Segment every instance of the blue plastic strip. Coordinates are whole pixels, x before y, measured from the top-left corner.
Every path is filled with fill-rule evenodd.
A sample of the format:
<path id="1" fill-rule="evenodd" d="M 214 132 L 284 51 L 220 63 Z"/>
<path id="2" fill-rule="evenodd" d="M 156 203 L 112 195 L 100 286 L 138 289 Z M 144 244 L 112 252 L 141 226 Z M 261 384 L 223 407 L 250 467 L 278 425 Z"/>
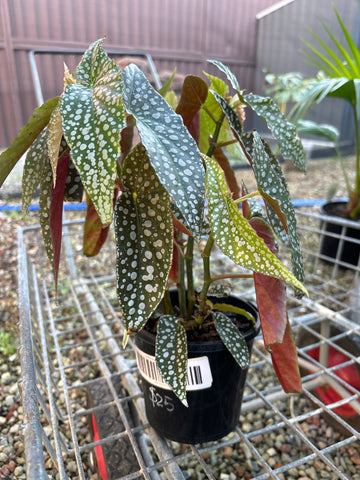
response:
<path id="1" fill-rule="evenodd" d="M 64 206 L 64 210 L 67 211 L 79 211 L 86 210 L 86 204 L 87 203 L 83 202 L 82 203 L 70 204 L 65 204 Z M 0 205 L 0 211 L 22 211 L 22 206 L 20 205 Z M 38 211 L 39 209 L 39 205 L 30 205 L 28 210 L 31 211 Z"/>
<path id="2" fill-rule="evenodd" d="M 327 199 L 296 199 L 292 200 L 294 207 L 304 207 L 319 206 L 326 203 Z M 64 204 L 64 211 L 79 211 L 86 210 L 86 202 L 80 203 L 74 203 Z M 8 205 L 0 205 L 0 211 L 21 211 L 22 209 L 21 205 Z M 29 205 L 29 211 L 39 211 L 39 205 Z M 348 198 L 337 198 L 336 201 L 348 201 Z"/>

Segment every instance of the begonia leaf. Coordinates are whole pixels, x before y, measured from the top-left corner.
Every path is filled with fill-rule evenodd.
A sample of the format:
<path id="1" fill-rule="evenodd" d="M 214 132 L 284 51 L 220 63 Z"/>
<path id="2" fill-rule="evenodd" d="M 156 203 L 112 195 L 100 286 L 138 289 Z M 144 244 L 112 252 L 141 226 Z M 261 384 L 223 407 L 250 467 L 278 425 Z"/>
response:
<path id="1" fill-rule="evenodd" d="M 304 150 L 301 141 L 298 136 L 294 124 L 288 121 L 273 99 L 251 94 L 243 96 L 244 101 L 261 117 L 264 119 L 279 145 L 280 150 L 284 158 L 290 160 L 299 168 L 304 171 L 306 170 L 306 160 Z"/>
<path id="2" fill-rule="evenodd" d="M 52 112 L 57 105 L 59 98 L 57 97 L 47 101 L 40 107 L 34 110 L 34 112 L 25 126 L 21 128 L 16 137 L 11 143 L 9 147 L 0 155 L 0 186 L 2 185 L 9 174 L 20 158 L 25 153 L 48 123 Z"/>
<path id="3" fill-rule="evenodd" d="M 286 294 L 285 285 L 283 280 L 254 272 L 254 281 L 257 303 L 263 336 L 264 342 L 266 348 L 272 344 L 282 342 L 283 337 L 285 330 L 287 321 Z M 271 228 L 263 219 L 254 217 L 249 222 L 259 236 L 264 239 L 265 243 L 272 252 L 276 255 L 274 236 Z"/>
<path id="4" fill-rule="evenodd" d="M 60 259 L 62 236 L 62 228 L 63 206 L 65 186 L 70 157 L 69 152 L 65 152 L 59 159 L 57 164 L 56 173 L 57 180 L 54 187 L 54 181 L 51 193 L 50 222 L 51 237 L 53 248 L 53 266 L 55 281 L 56 286 L 57 284 L 58 274 Z"/>
<path id="5" fill-rule="evenodd" d="M 155 91 L 139 68 L 134 65 L 129 65 L 123 70 L 124 90 L 123 99 L 127 112 L 134 116 L 141 140 L 147 151 L 151 164 L 155 171 L 157 176 L 182 213 L 191 232 L 196 238 L 200 237 L 204 203 L 205 175 L 203 164 L 196 144 L 186 128 L 180 115 L 176 114 L 161 95 Z"/>
<path id="6" fill-rule="evenodd" d="M 42 174 L 43 167 L 48 160 L 47 144 L 48 134 L 47 129 L 43 129 L 40 133 L 29 149 L 25 158 L 22 181 L 22 209 L 24 216 L 28 208 L 40 183 Z"/>
<path id="7" fill-rule="evenodd" d="M 303 262 L 296 227 L 296 222 L 295 211 L 288 192 L 285 179 L 282 174 L 281 169 L 277 169 L 271 160 L 265 149 L 262 141 L 257 132 L 253 132 L 253 150 L 252 152 L 254 171 L 258 186 L 261 190 L 274 199 L 278 201 L 281 211 L 286 215 L 287 223 L 288 235 L 290 242 L 294 272 L 295 275 L 302 283 L 304 279 Z M 277 228 L 276 231 L 280 236 L 282 228 Z M 275 213 L 271 218 L 274 219 L 279 216 Z M 270 210 L 274 205 L 273 204 L 269 206 Z"/>
<path id="8" fill-rule="evenodd" d="M 104 225 L 111 223 L 113 211 L 113 193 L 118 161 L 120 154 L 120 131 L 125 125 L 125 118 L 122 100 L 122 80 L 121 71 L 114 61 L 110 59 L 101 47 L 99 39 L 89 47 L 76 70 L 76 77 L 79 83 L 72 83 L 66 86 L 61 103 L 61 112 L 64 135 L 71 149 L 72 160 L 80 173 L 82 182 L 94 205 Z"/>
<path id="9" fill-rule="evenodd" d="M 271 347 L 272 352 L 271 354 L 274 370 L 283 388 L 286 393 L 300 393 L 302 389 L 301 378 L 299 371 L 296 348 L 293 337 L 290 324 L 287 322 L 282 344 L 273 344 Z"/>
<path id="10" fill-rule="evenodd" d="M 228 95 L 228 86 L 222 80 L 207 74 L 207 76 L 211 81 L 209 92 L 203 107 L 200 112 L 200 124 L 199 147 L 201 152 L 207 153 L 209 148 L 209 138 L 211 138 L 214 133 L 215 126 L 214 119 L 219 120 L 222 115 L 222 108 L 217 100 L 218 97 L 222 98 Z M 225 148 L 229 151 L 231 155 L 242 160 L 244 160 L 241 148 L 238 143 L 232 143 L 235 138 L 231 127 L 229 124 L 228 118 L 225 118 L 221 125 L 219 134 L 217 139 L 217 143 L 222 144 L 228 144 Z"/>
<path id="11" fill-rule="evenodd" d="M 56 169 L 59 156 L 59 152 L 61 143 L 63 136 L 62 125 L 62 121 L 60 111 L 60 99 L 59 104 L 54 110 L 50 118 L 48 129 L 49 135 L 48 134 L 47 148 L 51 166 L 52 166 L 53 178 L 54 185 L 56 182 Z"/>
<path id="12" fill-rule="evenodd" d="M 159 320 L 156 338 L 156 362 L 161 374 L 173 391 L 184 405 L 188 406 L 186 394 L 187 360 L 187 338 L 185 329 L 182 324 L 180 319 L 170 315 L 163 315 Z"/>
<path id="13" fill-rule="evenodd" d="M 161 301 L 167 284 L 167 280 L 172 261 L 173 243 L 173 228 L 169 196 L 157 177 L 153 168 L 150 164 L 145 148 L 139 143 L 125 159 L 122 171 L 122 180 L 125 190 L 118 198 L 115 209 L 115 232 L 117 248 L 117 289 L 119 301 L 127 328 L 136 330 L 141 329 Z"/>
<path id="14" fill-rule="evenodd" d="M 209 61 L 219 68 L 227 77 L 238 94 L 240 102 L 251 107 L 252 110 L 265 121 L 268 127 L 277 141 L 281 152 L 284 158 L 291 160 L 296 166 L 305 171 L 306 169 L 306 160 L 304 150 L 301 142 L 297 134 L 295 125 L 288 121 L 277 104 L 272 98 L 251 94 L 243 94 L 240 90 L 239 84 L 235 76 L 228 67 L 216 60 Z"/>
<path id="15" fill-rule="evenodd" d="M 279 278 L 306 292 L 305 288 L 299 281 L 279 260 L 268 248 L 262 238 L 258 237 L 254 230 L 240 212 L 237 205 L 231 198 L 230 194 L 228 193 L 224 175 L 220 167 L 214 159 L 204 156 L 206 164 L 206 188 L 209 205 L 209 217 L 213 235 L 220 249 L 232 260 L 236 263 L 244 267 L 254 271 Z"/>
<path id="16" fill-rule="evenodd" d="M 214 324 L 217 331 L 222 341 L 241 368 L 245 369 L 249 366 L 250 360 L 249 350 L 244 336 L 230 319 L 223 312 L 213 312 Z"/>
<path id="17" fill-rule="evenodd" d="M 87 208 L 84 226 L 83 243 L 83 251 L 84 255 L 91 257 L 97 255 L 101 249 L 106 240 L 107 239 L 110 227 L 109 225 L 104 226 L 101 222 L 100 218 L 90 198 L 87 195 Z M 114 194 L 114 204 L 115 202 L 116 194 Z"/>
<path id="18" fill-rule="evenodd" d="M 62 223 L 63 204 L 65 184 L 67 171 L 70 157 L 67 151 L 59 158 L 57 169 L 57 176 L 58 180 L 54 188 L 53 183 L 52 169 L 48 156 L 41 161 L 40 178 L 39 215 L 40 224 L 46 252 L 54 272 L 55 284 L 57 284 L 61 247 Z"/>
<path id="19" fill-rule="evenodd" d="M 200 109 L 207 97 L 208 92 L 208 88 L 206 82 L 199 77 L 190 75 L 185 78 L 181 95 L 179 103 L 175 112 L 182 116 L 185 125 L 190 131 L 191 124 L 195 115 Z"/>
<path id="20" fill-rule="evenodd" d="M 65 186 L 64 200 L 71 202 L 78 202 L 82 201 L 84 189 L 82 184 L 80 175 L 74 164 L 70 158 L 67 174 Z"/>

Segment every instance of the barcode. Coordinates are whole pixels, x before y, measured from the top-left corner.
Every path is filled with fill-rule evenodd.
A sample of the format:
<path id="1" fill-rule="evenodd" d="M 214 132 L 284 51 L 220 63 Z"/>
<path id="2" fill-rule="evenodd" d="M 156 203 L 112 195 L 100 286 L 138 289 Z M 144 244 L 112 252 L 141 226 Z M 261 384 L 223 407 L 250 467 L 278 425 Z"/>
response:
<path id="1" fill-rule="evenodd" d="M 204 356 L 202 357 L 192 358 L 188 359 L 187 373 L 186 390 L 190 391 L 193 390 L 198 390 L 208 388 L 212 385 L 212 377 L 208 357 Z M 171 389 L 160 373 L 155 361 L 155 357 L 145 353 L 138 349 L 136 349 L 136 357 L 139 370 L 142 376 L 150 383 L 159 387 L 170 390 Z"/>

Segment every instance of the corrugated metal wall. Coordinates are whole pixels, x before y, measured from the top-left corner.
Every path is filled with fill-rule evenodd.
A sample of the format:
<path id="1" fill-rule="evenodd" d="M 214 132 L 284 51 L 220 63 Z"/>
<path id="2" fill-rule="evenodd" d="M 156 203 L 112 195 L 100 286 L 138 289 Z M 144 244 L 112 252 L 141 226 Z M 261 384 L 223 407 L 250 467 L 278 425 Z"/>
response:
<path id="1" fill-rule="evenodd" d="M 299 72 L 309 76 L 314 76 L 317 72 L 307 61 L 301 50 L 311 53 L 301 39 L 305 39 L 318 48 L 308 29 L 312 30 L 329 45 L 333 45 L 322 25 L 321 20 L 330 28 L 332 33 L 338 38 L 343 38 L 342 33 L 333 9 L 333 4 L 338 11 L 346 27 L 358 43 L 360 37 L 359 22 L 359 0 L 294 0 L 289 2 L 284 2 L 283 8 L 276 8 L 258 15 L 258 24 L 257 63 L 255 89 L 264 93 L 264 71 L 270 71 L 276 74 L 281 74 L 289 72 Z M 353 119 L 348 105 L 344 101 L 336 99 L 327 99 L 319 105 L 312 108 L 307 117 L 320 123 L 331 123 L 341 130 L 341 142 L 345 145 L 354 143 Z"/>
<path id="2" fill-rule="evenodd" d="M 265 8 L 275 4 L 276 0 L 181 0 L 0 0 L 0 59 L 2 67 L 0 71 L 0 147 L 5 147 L 30 116 L 37 105 L 29 64 L 28 52 L 33 49 L 86 49 L 89 44 L 99 38 L 106 37 L 104 48 L 115 50 L 142 50 L 151 54 L 159 72 L 172 72 L 175 66 L 181 74 L 199 74 L 205 69 L 209 72 L 216 72 L 205 62 L 209 57 L 223 60 L 236 74 L 243 88 L 253 90 L 255 82 L 256 28 L 256 14 Z M 45 99 L 60 94 L 62 87 L 63 57 L 42 54 L 37 59 L 41 83 Z M 65 59 L 71 70 L 80 58 L 66 55 Z"/>
<path id="3" fill-rule="evenodd" d="M 0 0 L 0 147 L 6 147 L 32 113 L 37 104 L 29 61 L 29 50 L 63 50 L 76 49 L 85 50 L 90 43 L 105 36 L 104 47 L 113 50 L 137 51 L 141 50 L 151 54 L 158 70 L 164 76 L 169 75 L 176 66 L 180 75 L 199 74 L 204 70 L 218 75 L 218 70 L 205 62 L 209 57 L 221 60 L 231 68 L 238 78 L 241 88 L 263 94 L 263 70 L 268 69 L 277 74 L 295 70 L 314 74 L 299 51 L 302 47 L 300 37 L 309 38 L 308 27 L 321 31 L 320 16 L 332 29 L 335 23 L 331 4 L 336 5 L 350 31 L 354 31 L 359 0 L 221 0 L 113 0 Z M 73 71 L 81 56 L 41 54 L 36 56 L 44 99 L 58 95 L 62 91 L 63 60 Z M 326 106 L 314 113 L 314 120 L 341 124 L 348 137 L 352 135 L 349 125 L 347 110 Z"/>

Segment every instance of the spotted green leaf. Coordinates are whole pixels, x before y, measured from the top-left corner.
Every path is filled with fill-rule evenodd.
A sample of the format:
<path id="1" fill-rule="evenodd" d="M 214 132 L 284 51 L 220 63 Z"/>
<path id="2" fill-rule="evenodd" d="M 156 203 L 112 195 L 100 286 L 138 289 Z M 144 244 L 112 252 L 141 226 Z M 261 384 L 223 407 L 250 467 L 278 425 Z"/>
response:
<path id="1" fill-rule="evenodd" d="M 304 150 L 300 139 L 297 134 L 296 127 L 290 122 L 286 118 L 272 98 L 249 94 L 243 96 L 244 101 L 255 111 L 255 113 L 264 119 L 279 145 L 280 150 L 284 158 L 290 160 L 298 167 L 304 171 L 306 170 L 306 160 Z"/>
<path id="2" fill-rule="evenodd" d="M 279 216 L 273 209 L 272 205 L 269 203 L 269 211 L 277 232 L 279 236 L 283 239 L 284 243 L 290 243 L 294 273 L 297 278 L 302 282 L 304 281 L 303 263 L 297 231 L 296 222 L 295 211 L 289 195 L 285 179 L 279 164 L 273 163 L 278 161 L 274 158 L 269 156 L 258 133 L 253 131 L 253 152 L 254 169 L 255 175 L 259 188 L 272 198 L 278 201 L 281 211 L 286 215 L 287 223 L 287 233 L 285 233 L 283 226 L 283 222 L 279 222 Z"/>
<path id="3" fill-rule="evenodd" d="M 204 204 L 205 174 L 204 169 L 198 149 L 195 142 L 184 125 L 181 117 L 176 114 L 160 94 L 155 91 L 139 68 L 134 65 L 129 65 L 123 70 L 124 92 L 123 99 L 127 112 L 135 117 L 138 130 L 143 144 L 146 148 L 151 164 L 155 170 L 157 176 L 184 216 L 192 234 L 197 238 L 200 236 Z"/>
<path id="4" fill-rule="evenodd" d="M 52 112 L 57 105 L 59 98 L 57 97 L 47 101 L 40 107 L 36 109 L 26 125 L 20 129 L 16 138 L 12 141 L 10 145 L 0 156 L 0 186 L 1 186 L 13 168 L 24 153 L 25 153 L 48 123 Z"/>
<path id="5" fill-rule="evenodd" d="M 215 126 L 214 119 L 220 119 L 222 115 L 222 109 L 217 100 L 217 96 L 221 98 L 228 96 L 228 86 L 221 79 L 207 74 L 207 76 L 211 82 L 209 93 L 204 104 L 204 108 L 200 110 L 200 124 L 199 145 L 200 151 L 207 154 L 209 147 L 209 138 L 211 138 L 214 133 Z M 238 143 L 231 143 L 234 139 L 234 135 L 228 118 L 225 118 L 222 123 L 217 141 L 220 143 L 229 144 L 225 147 L 231 156 L 232 156 L 243 162 L 246 161 L 242 153 L 242 151 Z"/>
<path id="6" fill-rule="evenodd" d="M 64 133 L 66 140 L 70 147 L 72 159 L 80 173 L 84 187 L 91 198 L 103 224 L 108 224 L 112 221 L 113 207 L 113 192 L 118 159 L 120 152 L 120 131 L 125 125 L 125 119 L 122 101 L 122 84 L 121 71 L 114 61 L 110 59 L 101 47 L 101 40 L 91 45 L 89 49 L 84 55 L 76 71 L 76 78 L 79 83 L 72 83 L 66 86 L 61 103 L 61 113 Z"/>
<path id="7" fill-rule="evenodd" d="M 246 368 L 249 366 L 250 360 L 249 352 L 246 341 L 242 333 L 238 329 L 235 325 L 224 313 L 218 312 L 214 312 L 213 317 L 215 321 L 214 325 L 222 341 L 234 358 L 241 368 Z"/>
<path id="8" fill-rule="evenodd" d="M 284 158 L 289 159 L 302 170 L 306 170 L 305 156 L 302 144 L 297 134 L 295 125 L 288 121 L 272 98 L 251 94 L 247 94 L 243 95 L 240 89 L 237 79 L 230 69 L 219 61 L 211 60 L 210 62 L 219 68 L 227 77 L 236 91 L 241 102 L 247 105 L 259 116 L 265 121 L 278 143 L 282 154 Z"/>
<path id="9" fill-rule="evenodd" d="M 188 406 L 186 395 L 187 352 L 187 338 L 185 329 L 182 324 L 180 319 L 170 315 L 165 315 L 160 318 L 158 325 L 158 329 L 156 339 L 156 362 L 160 372 L 164 379 L 185 406 Z"/>
<path id="10" fill-rule="evenodd" d="M 63 135 L 62 128 L 62 121 L 60 111 L 60 99 L 59 104 L 54 110 L 51 115 L 48 127 L 48 132 L 49 132 L 47 144 L 47 148 L 52 168 L 54 185 L 56 182 L 56 170 L 59 154 L 60 147 Z"/>
<path id="11" fill-rule="evenodd" d="M 123 165 L 123 173 L 122 182 L 126 190 L 120 195 L 115 208 L 115 230 L 117 249 L 117 293 L 127 328 L 137 330 L 141 329 L 161 301 L 167 284 L 167 280 L 172 261 L 173 243 L 173 230 L 169 195 L 159 181 L 150 163 L 144 147 L 140 143 L 126 158 Z"/>
<path id="12" fill-rule="evenodd" d="M 65 188 L 65 200 L 71 202 L 78 202 L 82 201 L 83 197 L 83 193 L 84 191 L 80 176 L 78 171 L 72 161 L 70 161 L 67 173 Z"/>
<path id="13" fill-rule="evenodd" d="M 22 209 L 24 216 L 40 183 L 43 167 L 48 159 L 47 145 L 48 133 L 47 129 L 44 129 L 35 140 L 29 149 L 25 158 L 22 181 Z"/>
<path id="14" fill-rule="evenodd" d="M 39 219 L 43 238 L 47 256 L 53 268 L 54 268 L 54 263 L 55 255 L 51 231 L 51 227 L 50 223 L 51 217 L 51 196 L 53 181 L 52 168 L 48 157 L 47 155 L 42 158 L 40 165 L 40 185 L 39 208 Z"/>
<path id="15" fill-rule="evenodd" d="M 237 205 L 232 199 L 227 190 L 226 182 L 222 170 L 214 159 L 204 156 L 206 164 L 206 189 L 209 206 L 209 216 L 211 227 L 215 240 L 222 251 L 232 260 L 237 264 L 254 271 L 282 279 L 300 289 L 306 292 L 306 290 L 301 283 L 278 259 L 269 249 L 243 216 L 239 210 Z"/>

